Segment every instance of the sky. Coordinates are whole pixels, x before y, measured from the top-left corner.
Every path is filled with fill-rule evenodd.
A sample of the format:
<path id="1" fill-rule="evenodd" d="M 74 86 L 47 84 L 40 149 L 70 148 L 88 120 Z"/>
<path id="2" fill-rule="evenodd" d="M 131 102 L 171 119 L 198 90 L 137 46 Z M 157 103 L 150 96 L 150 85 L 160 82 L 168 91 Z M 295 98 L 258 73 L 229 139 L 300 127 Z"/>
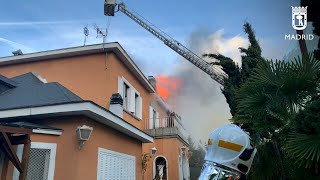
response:
<path id="1" fill-rule="evenodd" d="M 61 0 L 49 1 L 28 0 L 28 4 L 15 1 L 6 1 L 2 3 L 0 14 L 0 43 L 0 56 L 4 56 L 11 55 L 11 51 L 20 48 L 25 52 L 29 52 L 83 45 L 83 27 L 88 25 L 91 34 L 87 43 L 100 43 L 103 39 L 96 39 L 93 24 L 96 23 L 99 27 L 106 28 L 110 20 L 108 41 L 119 41 L 131 54 L 135 54 L 140 58 L 144 58 L 144 52 L 150 54 L 150 61 L 159 61 L 167 63 L 177 55 L 166 47 L 154 37 L 137 24 L 121 13 L 117 13 L 115 17 L 111 18 L 103 16 L 103 0 L 88 1 L 80 0 L 73 0 L 65 1 Z M 142 0 L 138 1 L 124 1 L 129 8 L 134 10 L 179 41 L 185 43 L 192 32 L 201 29 L 205 29 L 209 32 L 214 32 L 220 30 L 224 30 L 224 36 L 227 37 L 238 35 L 244 35 L 242 28 L 244 21 L 249 21 L 254 27 L 261 44 L 266 47 L 265 55 L 271 58 L 280 58 L 284 52 L 279 50 L 279 46 L 283 49 L 288 48 L 288 41 L 283 41 L 284 33 L 293 32 L 290 24 L 291 6 L 299 4 L 294 0 L 262 0 L 258 1 L 252 0 L 231 0 L 227 1 L 207 0 L 199 0 L 196 2 L 188 2 L 180 0 L 171 1 L 167 0 L 155 1 Z"/>
<path id="2" fill-rule="evenodd" d="M 86 25 L 89 29 L 89 35 L 87 39 L 87 44 L 102 43 L 102 38 L 96 38 L 94 23 L 99 27 L 108 29 L 108 35 L 105 42 L 119 42 L 139 66 L 145 75 L 167 75 L 172 77 L 176 76 L 185 81 L 183 90 L 176 92 L 174 107 L 185 120 L 187 130 L 197 138 L 205 141 L 211 130 L 222 124 L 227 123 L 231 117 L 228 107 L 220 90 L 220 86 L 165 45 L 158 39 L 120 12 L 116 13 L 115 17 L 106 17 L 103 13 L 103 0 L 86 1 L 82 0 L 69 0 L 41 1 L 37 0 L 19 1 L 3 1 L 0 8 L 0 57 L 10 56 L 12 51 L 19 49 L 26 53 L 76 46 L 82 46 L 84 42 L 83 29 Z M 210 53 L 220 53 L 233 58 L 237 63 L 241 65 L 241 57 L 237 47 L 249 47 L 246 35 L 243 31 L 243 25 L 246 20 L 251 23 L 256 33 L 257 38 L 262 48 L 264 57 L 268 59 L 281 59 L 297 46 L 295 41 L 284 40 L 284 34 L 295 33 L 291 25 L 291 6 L 298 6 L 299 2 L 295 0 L 230 0 L 226 1 L 210 0 L 187 1 L 183 0 L 170 0 L 152 1 L 148 0 L 130 1 L 124 1 L 128 8 L 138 13 L 175 39 L 189 48 L 197 54 Z M 189 110 L 189 108 L 197 104 L 199 108 Z M 199 122 L 195 128 L 194 121 Z"/>

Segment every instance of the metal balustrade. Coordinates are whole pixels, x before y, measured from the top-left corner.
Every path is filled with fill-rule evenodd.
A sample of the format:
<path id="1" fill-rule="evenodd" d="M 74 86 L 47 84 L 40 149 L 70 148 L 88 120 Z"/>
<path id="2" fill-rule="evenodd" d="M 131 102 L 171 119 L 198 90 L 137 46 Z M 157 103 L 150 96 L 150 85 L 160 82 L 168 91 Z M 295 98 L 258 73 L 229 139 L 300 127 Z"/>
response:
<path id="1" fill-rule="evenodd" d="M 177 133 L 179 133 L 183 136 L 182 138 L 186 141 L 189 135 L 189 134 L 184 127 L 181 121 L 181 120 L 178 119 L 174 117 L 163 117 L 165 118 L 161 118 L 147 119 L 144 124 L 144 130 L 147 130 L 147 132 L 152 132 L 152 130 L 166 129 L 170 128 L 177 129 Z M 166 131 L 160 131 L 165 134 L 162 135 L 166 135 L 165 133 Z M 171 133 L 174 131 L 168 131 L 169 132 Z"/>

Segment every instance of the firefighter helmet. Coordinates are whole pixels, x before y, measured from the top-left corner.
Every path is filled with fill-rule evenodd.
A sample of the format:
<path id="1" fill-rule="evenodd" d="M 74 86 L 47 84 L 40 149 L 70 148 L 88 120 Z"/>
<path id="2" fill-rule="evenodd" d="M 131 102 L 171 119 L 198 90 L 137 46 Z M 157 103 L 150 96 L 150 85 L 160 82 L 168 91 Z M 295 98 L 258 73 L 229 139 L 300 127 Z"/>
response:
<path id="1" fill-rule="evenodd" d="M 253 159 L 257 150 L 254 146 L 248 134 L 241 129 L 241 128 L 237 126 L 232 124 L 228 124 L 216 129 L 212 132 L 208 141 L 208 149 L 205 157 L 205 161 L 208 162 L 216 163 L 216 164 L 230 168 L 243 174 L 247 174 L 250 170 Z"/>

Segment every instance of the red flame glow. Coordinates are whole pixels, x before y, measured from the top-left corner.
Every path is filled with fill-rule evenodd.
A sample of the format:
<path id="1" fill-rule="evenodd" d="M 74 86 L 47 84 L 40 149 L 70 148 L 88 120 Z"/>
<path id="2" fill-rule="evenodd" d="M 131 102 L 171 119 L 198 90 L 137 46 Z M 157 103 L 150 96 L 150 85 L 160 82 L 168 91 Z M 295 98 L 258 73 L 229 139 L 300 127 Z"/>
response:
<path id="1" fill-rule="evenodd" d="M 168 100 L 169 96 L 170 97 L 177 92 L 178 89 L 181 85 L 181 80 L 175 77 L 172 77 L 164 75 L 159 75 L 155 77 L 156 79 L 156 87 L 158 95 L 164 99 L 164 100 Z"/>

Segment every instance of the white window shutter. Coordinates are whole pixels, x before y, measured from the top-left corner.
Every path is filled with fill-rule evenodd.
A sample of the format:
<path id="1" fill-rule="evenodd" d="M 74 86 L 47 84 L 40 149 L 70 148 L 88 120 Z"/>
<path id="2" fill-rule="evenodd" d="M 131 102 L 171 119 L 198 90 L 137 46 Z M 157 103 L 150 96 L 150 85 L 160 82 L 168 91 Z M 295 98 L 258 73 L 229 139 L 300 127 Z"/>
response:
<path id="1" fill-rule="evenodd" d="M 105 167 L 109 167 L 107 165 L 107 158 L 106 154 L 102 152 L 99 149 L 98 160 L 98 180 L 103 180 L 107 179 L 107 168 Z"/>
<path id="2" fill-rule="evenodd" d="M 136 116 L 141 119 L 142 119 L 142 98 L 143 97 L 139 96 L 137 102 L 136 107 L 137 105 L 137 111 L 139 112 L 136 112 Z"/>
<path id="3" fill-rule="evenodd" d="M 123 97 L 121 98 L 125 98 L 123 96 L 123 87 L 124 83 L 122 77 L 119 76 L 118 79 L 118 93 Z"/>
<path id="4" fill-rule="evenodd" d="M 160 126 L 159 127 L 160 123 L 159 125 L 160 119 L 159 118 L 159 114 L 160 113 L 156 112 L 156 127 L 159 128 Z"/>
<path id="5" fill-rule="evenodd" d="M 136 92 L 135 87 L 134 89 L 131 85 L 130 89 L 129 94 L 130 99 L 129 97 L 129 109 L 127 109 L 131 112 L 135 112 L 135 105 L 136 107 L 135 102 L 135 96 Z"/>
<path id="6" fill-rule="evenodd" d="M 101 148 L 99 148 L 98 159 L 98 171 L 97 176 L 98 174 L 98 180 L 135 180 L 135 174 L 136 168 L 135 157 L 133 156 L 117 152 L 108 150 Z"/>
<path id="7" fill-rule="evenodd" d="M 149 106 L 149 129 L 153 129 L 153 107 L 151 106 Z"/>

